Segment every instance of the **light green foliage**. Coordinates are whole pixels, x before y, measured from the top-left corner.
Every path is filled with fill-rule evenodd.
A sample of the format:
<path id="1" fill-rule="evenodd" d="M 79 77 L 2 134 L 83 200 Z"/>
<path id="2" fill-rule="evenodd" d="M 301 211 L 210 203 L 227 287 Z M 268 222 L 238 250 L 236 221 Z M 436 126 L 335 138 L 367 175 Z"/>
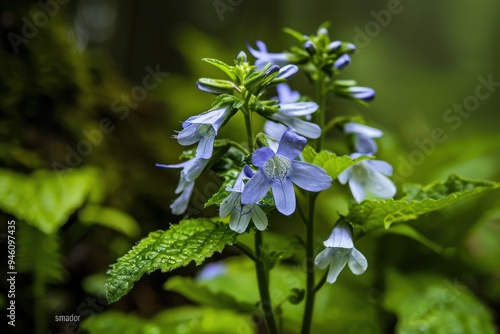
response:
<path id="1" fill-rule="evenodd" d="M 492 317 L 488 309 L 470 292 L 468 288 L 456 279 L 452 279 L 437 275 L 423 273 L 404 276 L 393 271 L 387 276 L 387 290 L 384 300 L 385 307 L 396 314 L 398 318 L 396 332 L 409 334 L 416 333 L 479 333 L 484 334 L 495 333 Z"/>
<path id="2" fill-rule="evenodd" d="M 356 203 L 351 207 L 346 219 L 353 224 L 353 226 L 363 232 L 382 227 L 388 228 L 394 223 L 402 222 L 415 219 L 420 215 L 435 211 L 451 205 L 457 202 L 477 195 L 487 190 L 495 189 L 499 187 L 499 183 L 484 181 L 477 181 L 464 179 L 456 175 L 451 175 L 446 182 L 436 182 L 424 187 L 416 185 L 412 185 L 406 188 L 408 194 L 405 198 L 398 200 L 391 199 L 385 200 L 366 200 L 360 203 Z"/>
<path id="3" fill-rule="evenodd" d="M 79 212 L 79 218 L 80 222 L 90 225 L 97 224 L 116 230 L 130 237 L 137 237 L 140 232 L 140 228 L 137 222 L 129 215 L 119 210 L 112 208 L 102 207 L 98 205 L 88 204 Z"/>
<path id="4" fill-rule="evenodd" d="M 355 159 L 348 156 L 338 156 L 333 153 L 323 151 L 316 153 L 312 147 L 306 146 L 303 152 L 304 161 L 312 163 L 324 169 L 329 176 L 334 180 L 345 170 L 355 164 L 359 162 L 370 158 L 370 156 L 361 156 Z"/>
<path id="5" fill-rule="evenodd" d="M 188 264 L 193 261 L 199 266 L 206 258 L 212 256 L 214 252 L 220 252 L 228 244 L 233 244 L 236 240 L 238 234 L 229 229 L 228 225 L 214 222 L 208 219 L 193 219 L 181 221 L 178 225 L 173 225 L 166 231 L 158 231 L 152 232 L 115 263 L 108 272 L 109 277 L 106 283 L 107 297 L 110 302 L 114 302 L 130 291 L 136 281 L 146 273 L 150 273 L 159 269 L 165 272 Z"/>
<path id="6" fill-rule="evenodd" d="M 64 279 L 65 273 L 61 262 L 60 245 L 59 237 L 54 234 L 46 234 L 34 227 L 26 224 L 18 224 L 17 240 L 18 240 L 17 268 L 19 272 L 28 273 L 33 273 L 36 281 L 39 284 L 60 282 Z"/>
<path id="7" fill-rule="evenodd" d="M 243 315 L 227 310 L 221 310 L 209 308 L 191 307 L 179 307 L 181 308 L 172 309 L 161 312 L 151 319 L 144 319 L 133 315 L 111 311 L 100 314 L 85 320 L 82 324 L 82 328 L 88 331 L 92 334 L 134 334 L 138 333 L 151 334 L 212 334 L 216 333 L 237 334 L 250 334 L 256 332 L 249 316 Z"/>
<path id="8" fill-rule="evenodd" d="M 6 170 L 0 169 L 0 209 L 13 215 L 23 220 L 48 234 L 54 233 L 67 221 L 68 217 L 86 201 L 98 188 L 98 175 L 94 169 L 81 168 L 66 172 L 63 176 L 59 177 L 56 173 L 48 170 L 38 170 L 30 175 L 25 175 Z"/>
<path id="9" fill-rule="evenodd" d="M 177 292 L 183 295 L 193 301 L 203 306 L 218 308 L 229 309 L 240 312 L 246 312 L 248 313 L 257 312 L 258 310 L 253 303 L 243 302 L 238 301 L 230 295 L 220 292 L 214 292 L 200 284 L 191 278 L 187 277 L 176 276 L 168 280 L 164 285 L 165 289 Z"/>

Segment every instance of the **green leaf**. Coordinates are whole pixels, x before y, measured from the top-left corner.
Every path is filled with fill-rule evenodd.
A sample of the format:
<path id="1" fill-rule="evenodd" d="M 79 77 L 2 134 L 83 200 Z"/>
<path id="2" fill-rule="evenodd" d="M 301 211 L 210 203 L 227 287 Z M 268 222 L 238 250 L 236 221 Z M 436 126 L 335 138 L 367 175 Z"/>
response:
<path id="1" fill-rule="evenodd" d="M 233 72 L 233 66 L 229 66 L 229 65 L 219 60 L 210 58 L 203 58 L 202 60 L 220 69 L 224 72 L 230 77 L 232 81 L 236 81 L 237 78 Z"/>
<path id="2" fill-rule="evenodd" d="M 287 27 L 283 29 L 284 32 L 295 38 L 300 42 L 302 43 L 306 41 L 307 37 L 307 36 L 293 29 Z"/>
<path id="3" fill-rule="evenodd" d="M 354 159 L 348 156 L 338 156 L 333 153 L 322 151 L 313 157 L 312 163 L 324 169 L 329 176 L 334 180 L 345 170 L 350 167 L 359 162 L 365 160 L 369 159 L 372 157 L 364 155 Z M 312 153 L 309 149 L 307 153 L 309 159 L 313 155 Z"/>
<path id="4" fill-rule="evenodd" d="M 396 313 L 398 320 L 395 332 L 408 334 L 417 333 L 474 333 L 491 334 L 495 333 L 492 316 L 488 309 L 470 292 L 468 288 L 457 281 L 433 274 L 427 273 L 414 274 L 410 276 L 404 276 L 393 271 L 389 273 L 386 284 L 387 290 L 385 295 L 384 306 L 390 311 Z"/>
<path id="5" fill-rule="evenodd" d="M 228 244 L 232 244 L 236 241 L 238 234 L 229 229 L 228 225 L 213 222 L 208 219 L 194 219 L 181 221 L 178 225 L 172 225 L 169 230 L 152 232 L 135 246 L 125 255 L 118 260 L 107 272 L 110 277 L 106 281 L 107 298 L 111 302 L 115 302 L 130 291 L 135 281 L 139 280 L 141 276 L 159 269 L 166 272 L 187 264 L 193 261 L 198 265 L 202 263 L 205 258 L 212 256 L 214 252 L 220 252 Z"/>
<path id="6" fill-rule="evenodd" d="M 97 205 L 88 204 L 79 212 L 79 218 L 81 222 L 88 225 L 97 224 L 113 229 L 130 237 L 137 237 L 140 232 L 140 227 L 134 218 L 122 211 L 112 208 L 108 208 Z"/>
<path id="7" fill-rule="evenodd" d="M 166 310 L 157 314 L 156 316 L 150 319 L 140 318 L 134 314 L 130 314 L 114 311 L 108 311 L 88 318 L 82 322 L 81 327 L 92 334 L 135 334 L 139 333 L 148 334 L 172 334 L 176 333 L 189 334 L 208 334 L 223 333 L 230 334 L 255 333 L 255 328 L 250 316 L 246 315 L 238 314 L 232 311 L 189 306 L 185 306 Z"/>
<path id="8" fill-rule="evenodd" d="M 415 185 L 406 188 L 408 194 L 405 198 L 398 200 L 391 199 L 385 200 L 366 200 L 360 203 L 357 203 L 352 206 L 346 218 L 356 228 L 363 232 L 382 227 L 389 228 L 392 224 L 415 219 L 420 215 L 435 211 L 454 204 L 459 201 L 478 195 L 484 191 L 498 188 L 500 184 L 495 182 L 470 180 L 464 179 L 456 175 L 451 175 L 446 182 L 436 182 L 424 187 Z"/>
<path id="9" fill-rule="evenodd" d="M 17 217 L 36 227 L 45 233 L 50 234 L 54 233 L 68 220 L 69 216 L 85 202 L 99 186 L 99 179 L 95 170 L 84 168 L 67 171 L 61 176 L 50 170 L 38 170 L 29 175 L 20 174 L 0 168 L 0 209 Z"/>
<path id="10" fill-rule="evenodd" d="M 314 159 L 317 155 L 318 154 L 314 149 L 312 146 L 308 145 L 307 144 L 302 153 L 302 156 L 305 161 L 305 162 L 312 163 Z"/>
<path id="11" fill-rule="evenodd" d="M 417 231 L 412 227 L 408 225 L 401 224 L 394 226 L 387 230 L 380 230 L 380 233 L 389 233 L 401 235 L 408 237 L 417 241 L 429 248 L 437 253 L 441 253 L 444 249 L 440 245 L 429 239 Z"/>
<path id="12" fill-rule="evenodd" d="M 202 285 L 202 283 L 197 283 L 193 278 L 176 276 L 169 279 L 164 285 L 165 289 L 177 292 L 183 295 L 187 298 L 203 306 L 207 306 L 215 308 L 226 309 L 231 309 L 234 311 L 250 313 L 258 311 L 254 304 L 246 302 L 241 302 L 229 295 L 221 292 L 214 292 L 209 288 Z"/>
<path id="13" fill-rule="evenodd" d="M 224 181 L 220 187 L 220 188 L 215 194 L 210 197 L 205 205 L 205 208 L 212 205 L 220 205 L 223 201 L 223 200 L 229 196 L 230 193 L 231 192 L 225 189 L 229 186 L 229 187 L 233 186 L 233 184 L 237 177 L 239 172 L 235 170 L 230 170 L 221 175 L 224 177 Z"/>
<path id="14" fill-rule="evenodd" d="M 206 88 L 211 90 L 211 91 L 224 93 L 228 94 L 232 94 L 234 90 L 234 85 L 231 81 L 218 79 L 206 78 L 202 78 L 198 79 L 198 84 Z"/>

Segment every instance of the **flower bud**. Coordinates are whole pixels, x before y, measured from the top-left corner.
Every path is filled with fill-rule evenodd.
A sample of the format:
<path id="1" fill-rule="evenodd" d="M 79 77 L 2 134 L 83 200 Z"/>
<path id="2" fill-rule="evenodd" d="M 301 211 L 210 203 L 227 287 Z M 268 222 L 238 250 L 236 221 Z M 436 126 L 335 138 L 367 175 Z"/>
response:
<path id="1" fill-rule="evenodd" d="M 310 40 L 309 40 L 304 43 L 304 48 L 311 56 L 315 54 L 316 54 L 316 47 L 314 43 Z"/>

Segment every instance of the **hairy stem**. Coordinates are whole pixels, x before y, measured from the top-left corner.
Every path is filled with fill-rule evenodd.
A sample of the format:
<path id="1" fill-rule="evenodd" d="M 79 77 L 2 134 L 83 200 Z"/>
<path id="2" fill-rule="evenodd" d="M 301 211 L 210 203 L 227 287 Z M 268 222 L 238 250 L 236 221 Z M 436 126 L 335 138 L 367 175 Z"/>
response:
<path id="1" fill-rule="evenodd" d="M 269 292 L 269 282 L 268 271 L 263 260 L 261 251 L 262 245 L 262 231 L 256 231 L 255 236 L 255 253 L 258 260 L 256 263 L 256 268 L 258 284 L 262 308 L 264 315 L 264 317 L 269 334 L 278 334 L 277 324 L 275 320 L 274 315 L 273 307 Z"/>

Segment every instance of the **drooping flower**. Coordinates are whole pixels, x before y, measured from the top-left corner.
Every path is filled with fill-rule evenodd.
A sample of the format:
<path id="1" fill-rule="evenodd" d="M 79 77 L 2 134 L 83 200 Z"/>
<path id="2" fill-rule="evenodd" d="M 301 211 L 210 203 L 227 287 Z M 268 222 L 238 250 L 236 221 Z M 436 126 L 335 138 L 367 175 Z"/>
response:
<path id="1" fill-rule="evenodd" d="M 344 128 L 344 132 L 347 133 L 354 134 L 354 144 L 357 152 L 362 153 L 373 154 L 377 152 L 377 145 L 373 138 L 379 138 L 384 134 L 381 130 L 361 124 L 350 122 L 345 124 Z"/>
<path id="2" fill-rule="evenodd" d="M 367 192 L 384 199 L 393 197 L 396 193 L 396 188 L 394 184 L 387 176 L 392 175 L 393 170 L 391 165 L 385 161 L 377 160 L 363 160 L 348 168 L 341 173 L 338 177 L 339 182 L 342 184 L 349 182 L 350 189 L 356 201 L 360 202 L 365 199 Z M 355 159 L 363 155 L 360 153 L 351 153 L 351 158 Z"/>
<path id="3" fill-rule="evenodd" d="M 319 253 L 315 259 L 315 265 L 320 269 L 324 269 L 329 266 L 330 266 L 326 281 L 332 284 L 336 281 L 338 276 L 347 264 L 354 275 L 362 275 L 367 269 L 368 265 L 367 260 L 364 255 L 355 248 L 353 243 L 351 227 L 343 221 L 339 221 L 334 228 L 329 238 L 323 242 L 324 246 L 327 248 Z"/>
<path id="4" fill-rule="evenodd" d="M 258 70 L 262 68 L 269 63 L 274 65 L 283 66 L 290 63 L 291 58 L 289 54 L 285 53 L 270 53 L 267 51 L 267 47 L 265 43 L 261 41 L 256 41 L 257 50 L 253 49 L 249 44 L 247 46 L 250 52 L 256 59 L 255 64 Z"/>
<path id="5" fill-rule="evenodd" d="M 196 158 L 201 159 L 208 159 L 211 157 L 213 150 L 213 144 L 218 131 L 224 120 L 228 116 L 232 109 L 232 105 L 226 105 L 217 109 L 211 110 L 199 115 L 193 116 L 189 118 L 182 124 L 183 130 L 178 133 L 177 139 L 180 144 L 184 146 L 188 146 L 193 144 L 199 142 L 196 152 Z"/>
<path id="6" fill-rule="evenodd" d="M 201 174 L 205 168 L 209 160 L 210 159 L 198 159 L 194 158 L 178 164 L 169 165 L 161 164 L 156 164 L 157 167 L 166 168 L 183 168 L 180 174 L 180 179 L 177 187 L 174 194 L 181 194 L 170 206 L 172 213 L 178 215 L 182 214 L 186 211 L 194 186 L 194 182 Z"/>
<path id="7" fill-rule="evenodd" d="M 276 206 L 279 212 L 285 215 L 290 215 L 295 211 L 296 205 L 296 199 L 293 184 L 308 191 L 317 192 L 330 188 L 332 180 L 322 168 L 312 164 L 295 160 L 300 154 L 304 148 L 306 143 L 306 139 L 296 134 L 292 129 L 287 129 L 281 139 L 276 153 L 270 147 L 263 147 L 255 151 L 252 156 L 252 164 L 260 168 L 246 184 L 242 194 L 242 204 L 254 204 L 264 197 L 271 187 Z"/>
<path id="8" fill-rule="evenodd" d="M 308 117 L 318 109 L 318 105 L 313 102 L 296 102 L 300 97 L 299 93 L 291 90 L 287 84 L 279 84 L 277 87 L 279 104 L 278 107 L 279 108 L 278 113 L 273 114 L 271 118 L 278 122 L 287 125 L 285 126 L 277 126 L 272 124 L 272 121 L 267 121 L 265 125 L 265 130 L 267 134 L 279 140 L 284 132 L 287 128 L 287 126 L 295 130 L 295 132 L 308 138 L 317 139 L 321 134 L 321 129 L 317 124 L 305 121 L 296 116 L 303 116 Z"/>
<path id="9" fill-rule="evenodd" d="M 241 194 L 245 186 L 243 180 L 246 178 L 250 178 L 245 174 L 252 174 L 251 170 L 246 166 L 245 170 L 242 170 L 235 181 L 232 189 L 226 189 L 231 191 L 230 195 L 220 204 L 219 216 L 222 218 L 231 215 L 229 225 L 230 229 L 238 233 L 244 233 L 246 230 L 251 219 L 252 220 L 257 229 L 261 231 L 265 230 L 267 228 L 268 222 L 267 216 L 258 204 L 241 204 Z"/>

